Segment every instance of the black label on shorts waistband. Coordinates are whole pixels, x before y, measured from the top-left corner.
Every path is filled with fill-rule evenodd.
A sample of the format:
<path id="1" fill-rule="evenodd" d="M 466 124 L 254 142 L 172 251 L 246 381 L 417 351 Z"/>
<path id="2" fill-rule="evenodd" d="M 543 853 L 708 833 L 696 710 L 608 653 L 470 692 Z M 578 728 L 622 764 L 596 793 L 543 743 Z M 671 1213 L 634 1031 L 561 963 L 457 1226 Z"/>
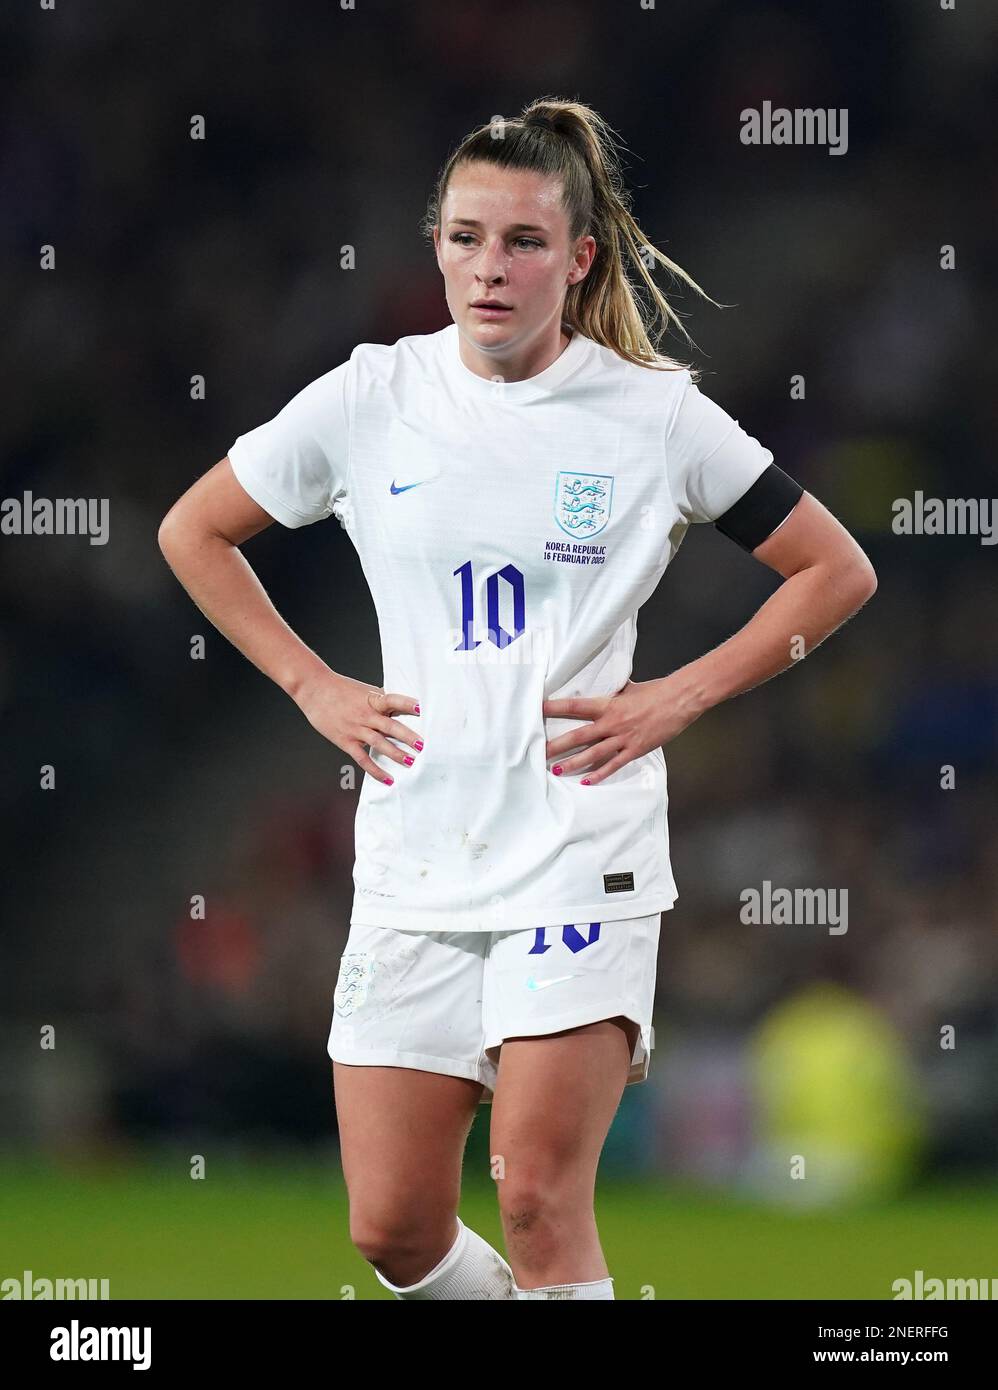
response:
<path id="1" fill-rule="evenodd" d="M 618 872 L 620 873 L 603 874 L 604 890 L 606 894 L 628 891 L 634 891 L 634 877 L 633 872 Z"/>

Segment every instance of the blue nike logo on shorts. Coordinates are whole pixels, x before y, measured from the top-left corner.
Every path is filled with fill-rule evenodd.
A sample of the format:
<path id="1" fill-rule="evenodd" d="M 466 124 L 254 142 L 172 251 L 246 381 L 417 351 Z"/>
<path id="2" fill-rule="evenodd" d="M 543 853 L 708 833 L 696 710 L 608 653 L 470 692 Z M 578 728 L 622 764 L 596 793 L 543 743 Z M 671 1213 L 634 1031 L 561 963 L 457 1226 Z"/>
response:
<path id="1" fill-rule="evenodd" d="M 417 482 L 399 487 L 395 484 L 394 479 L 391 484 L 390 490 L 393 495 L 398 494 L 418 485 L 425 480 L 421 480 Z"/>

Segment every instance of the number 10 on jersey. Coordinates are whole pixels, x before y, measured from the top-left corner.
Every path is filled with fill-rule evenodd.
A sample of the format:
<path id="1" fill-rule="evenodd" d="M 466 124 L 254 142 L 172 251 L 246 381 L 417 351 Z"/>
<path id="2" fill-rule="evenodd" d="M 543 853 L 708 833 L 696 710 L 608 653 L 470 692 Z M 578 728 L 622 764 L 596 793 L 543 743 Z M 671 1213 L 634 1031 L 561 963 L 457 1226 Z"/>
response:
<path id="1" fill-rule="evenodd" d="M 505 648 L 525 631 L 525 602 L 524 575 L 515 565 L 508 564 L 489 575 L 486 582 L 486 595 L 488 639 L 500 648 Z M 473 637 L 474 619 L 474 590 L 472 562 L 467 561 L 452 573 L 460 578 L 462 619 L 460 629 L 463 638 L 455 651 L 472 650 L 480 645 L 480 640 Z M 499 618 L 501 580 L 508 586 L 512 596 L 514 630 L 512 635 L 502 627 Z"/>

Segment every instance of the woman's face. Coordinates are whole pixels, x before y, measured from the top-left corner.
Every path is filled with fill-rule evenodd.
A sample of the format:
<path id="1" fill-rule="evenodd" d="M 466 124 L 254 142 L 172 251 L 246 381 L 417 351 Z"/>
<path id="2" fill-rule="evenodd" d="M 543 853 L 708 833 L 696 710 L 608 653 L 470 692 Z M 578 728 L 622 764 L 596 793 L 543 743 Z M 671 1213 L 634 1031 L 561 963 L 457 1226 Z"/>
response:
<path id="1" fill-rule="evenodd" d="M 561 179 L 532 171 L 505 169 L 481 162 L 460 164 L 452 174 L 441 208 L 440 227 L 433 230 L 437 261 L 444 278 L 447 304 L 460 333 L 480 350 L 503 359 L 532 349 L 551 337 L 558 342 L 566 288 L 585 277 L 597 245 L 590 235 L 570 246 L 567 216 L 561 202 Z M 509 308 L 494 314 L 483 313 L 472 306 L 481 299 L 494 299 Z"/>

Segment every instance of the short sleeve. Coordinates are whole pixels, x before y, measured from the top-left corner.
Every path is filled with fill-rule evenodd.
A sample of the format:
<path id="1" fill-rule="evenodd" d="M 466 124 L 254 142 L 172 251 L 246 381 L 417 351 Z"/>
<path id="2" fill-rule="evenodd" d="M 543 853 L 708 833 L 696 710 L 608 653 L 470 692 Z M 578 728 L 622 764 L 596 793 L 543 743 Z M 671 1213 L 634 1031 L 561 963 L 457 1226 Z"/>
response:
<path id="1" fill-rule="evenodd" d="M 348 360 L 309 384 L 291 399 L 273 419 L 237 437 L 227 453 L 235 476 L 247 493 L 277 521 L 293 529 L 324 519 L 337 510 L 348 494 L 350 389 L 353 360 Z"/>
<path id="2" fill-rule="evenodd" d="M 773 463 L 773 455 L 719 406 L 702 394 L 684 370 L 680 396 L 666 433 L 666 464 L 672 493 L 681 514 L 687 522 L 714 522 L 729 510 Z"/>

